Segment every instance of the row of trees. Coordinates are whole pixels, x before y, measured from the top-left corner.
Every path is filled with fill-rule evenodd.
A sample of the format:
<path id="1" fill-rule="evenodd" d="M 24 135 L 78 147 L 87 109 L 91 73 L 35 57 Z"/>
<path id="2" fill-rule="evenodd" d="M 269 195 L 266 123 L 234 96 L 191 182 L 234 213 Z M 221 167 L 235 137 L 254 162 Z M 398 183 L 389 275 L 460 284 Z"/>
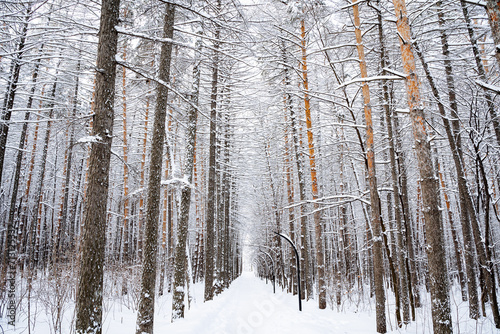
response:
<path id="1" fill-rule="evenodd" d="M 138 309 L 138 332 L 153 332 L 154 292 L 174 291 L 173 318 L 183 317 L 185 300 L 190 300 L 183 288 L 193 282 L 210 276 L 213 280 L 207 288 L 207 301 L 227 287 L 240 271 L 238 220 L 237 173 L 231 168 L 234 119 L 231 111 L 234 80 L 230 77 L 237 69 L 236 62 L 224 54 L 229 50 L 218 41 L 231 32 L 224 20 L 231 9 L 215 3 L 206 8 L 203 3 L 166 5 L 164 14 L 153 11 L 152 4 L 132 2 L 106 1 L 100 8 L 78 3 L 19 1 L 2 4 L 3 39 L 7 41 L 2 54 L 3 87 L 10 102 L 4 103 L 2 126 L 6 134 L 2 148 L 6 153 L 2 185 L 2 292 L 2 310 L 8 312 L 10 300 L 22 310 L 21 296 L 32 294 L 36 280 L 54 280 L 76 294 L 77 305 L 75 314 L 77 332 L 101 332 L 104 285 L 121 276 L 116 290 L 122 296 L 132 295 Z M 174 21 L 192 21 L 174 33 Z M 17 284 L 7 284 L 7 277 L 17 277 Z M 59 320 L 54 326 L 56 332 L 62 331 Z M 155 287 L 157 275 L 161 277 L 159 287 Z M 66 285 L 68 275 L 75 286 Z M 208 138 L 217 144 L 208 146 Z M 99 30 L 91 28 L 100 22 Z"/>
<path id="2" fill-rule="evenodd" d="M 472 320 L 490 314 L 498 329 L 498 240 L 500 236 L 498 206 L 500 129 L 497 111 L 498 77 L 498 5 L 493 3 L 405 1 L 382 2 L 264 1 L 245 5 L 232 1 L 134 1 L 104 0 L 102 5 L 55 1 L 8 1 L 1 4 L 1 88 L 4 92 L 0 141 L 2 276 L 3 312 L 13 303 L 21 311 L 26 291 L 28 316 L 37 281 L 74 282 L 68 288 L 76 297 L 76 328 L 78 333 L 101 332 L 103 299 L 111 295 L 132 296 L 138 311 L 137 333 L 153 333 L 155 295 L 173 293 L 172 320 L 183 317 L 190 300 L 189 284 L 204 280 L 206 301 L 229 286 L 241 271 L 243 249 L 260 247 L 273 257 L 280 286 L 296 294 L 294 252 L 272 232 L 286 233 L 299 246 L 303 299 L 317 298 L 319 308 L 338 307 L 357 296 L 362 301 L 375 296 L 378 333 L 387 332 L 386 287 L 395 295 L 395 317 L 399 326 L 414 320 L 424 292 L 430 292 L 435 333 L 452 333 L 449 289 L 459 285 L 463 301 L 468 300 Z M 61 319 L 55 321 L 54 330 L 61 331 Z"/>
<path id="3" fill-rule="evenodd" d="M 278 4 L 269 11 L 269 21 L 280 22 L 266 31 L 276 37 L 263 48 L 267 85 L 282 95 L 268 102 L 275 111 L 268 121 L 282 125 L 260 140 L 271 143 L 267 148 L 269 189 L 255 199 L 263 203 L 270 197 L 273 203 L 259 209 L 266 231 L 285 231 L 300 246 L 305 298 L 311 298 L 316 290 L 320 308 L 325 308 L 325 298 L 340 307 L 344 298 L 370 284 L 370 295 L 376 298 L 377 332 L 387 332 L 385 281 L 395 297 L 395 317 L 399 326 L 415 320 L 415 309 L 421 306 L 421 295 L 425 290 L 431 294 L 434 333 L 451 333 L 450 288 L 460 283 L 463 300 L 469 302 L 470 317 L 475 320 L 488 313 L 499 329 L 497 248 L 498 228 L 498 150 L 499 146 L 496 86 L 498 64 L 492 56 L 497 52 L 492 46 L 498 7 L 494 3 L 482 4 L 414 1 L 407 6 L 403 1 L 394 1 L 393 6 L 381 2 L 357 3 L 328 5 L 322 3 Z M 279 274 L 283 285 L 294 291 L 292 284 L 295 271 L 292 251 L 282 247 L 273 233 L 266 233 L 253 242 L 273 248 L 277 259 L 286 258 Z M 288 20 L 278 20 L 285 9 Z M 316 119 L 309 116 L 316 108 Z"/>

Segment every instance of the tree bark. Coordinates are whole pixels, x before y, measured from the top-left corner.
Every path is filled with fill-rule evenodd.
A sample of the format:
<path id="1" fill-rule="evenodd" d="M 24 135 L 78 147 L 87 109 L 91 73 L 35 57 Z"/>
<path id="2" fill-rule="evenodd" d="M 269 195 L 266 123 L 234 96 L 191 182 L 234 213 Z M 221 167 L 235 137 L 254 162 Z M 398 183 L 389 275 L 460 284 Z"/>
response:
<path id="1" fill-rule="evenodd" d="M 210 146 L 209 150 L 208 183 L 208 193 L 206 207 L 206 234 L 205 257 L 205 276 L 204 299 L 206 301 L 212 300 L 214 295 L 214 265 L 215 247 L 214 243 L 215 239 L 215 214 L 216 196 L 215 192 L 216 188 L 216 153 L 217 131 L 217 108 L 219 69 L 219 52 L 220 44 L 219 40 L 221 27 L 217 24 L 215 34 L 215 40 L 213 48 L 212 77 L 211 87 L 210 118 L 210 136 L 209 140 Z M 220 1 L 217 1 L 217 8 L 220 9 Z"/>
<path id="2" fill-rule="evenodd" d="M 17 260 L 18 254 L 17 249 L 16 234 L 17 220 L 15 217 L 18 192 L 24 148 L 30 115 L 30 111 L 32 106 L 41 58 L 38 58 L 37 62 L 33 71 L 32 78 L 32 86 L 28 100 L 23 126 L 18 146 L 16 160 L 16 164 L 13 181 L 12 191 L 7 223 L 7 228 L 6 245 L 2 263 L 2 270 L 0 284 L 0 293 L 3 297 L 5 290 L 5 285 L 8 281 L 9 286 L 8 291 L 8 305 L 16 304 L 16 286 L 15 282 L 17 273 Z M 14 308 L 14 313 L 9 312 L 9 322 L 15 323 L 16 313 L 16 308 Z"/>
<path id="3" fill-rule="evenodd" d="M 368 177 L 370 188 L 370 198 L 371 218 L 373 234 L 373 258 L 375 286 L 376 310 L 376 327 L 378 333 L 387 333 L 385 307 L 384 270 L 382 248 L 382 238 L 381 213 L 380 202 L 377 185 L 375 164 L 374 141 L 372 115 L 369 87 L 367 81 L 362 81 L 362 89 L 366 130 L 366 154 L 368 165 Z M 359 59 L 361 78 L 368 78 L 361 31 L 360 26 L 359 8 L 356 0 L 353 0 L 353 11 L 357 50 Z M 394 282 L 395 286 L 398 283 Z"/>
<path id="4" fill-rule="evenodd" d="M 460 211 L 460 219 L 461 223 L 465 249 L 465 258 L 467 274 L 469 301 L 469 317 L 473 319 L 478 319 L 479 315 L 479 301 L 477 291 L 478 286 L 474 253 L 473 235 L 471 230 L 469 206 L 466 199 L 469 195 L 469 191 L 467 186 L 462 162 L 456 140 L 446 113 L 445 108 L 441 101 L 440 95 L 430 71 L 428 64 L 426 63 L 418 44 L 414 42 L 415 49 L 424 69 L 425 74 L 431 88 L 433 95 L 437 102 L 439 111 L 442 118 L 454 162 L 458 180 Z"/>
<path id="5" fill-rule="evenodd" d="M 427 235 L 427 250 L 430 280 L 430 288 L 432 304 L 432 312 L 434 333 L 452 333 L 452 326 L 450 308 L 446 258 L 441 215 L 438 205 L 439 191 L 432 164 L 431 149 L 425 125 L 424 111 L 421 105 L 420 97 L 419 84 L 416 72 L 416 67 L 411 42 L 411 36 L 409 22 L 406 10 L 405 0 L 393 0 L 397 22 L 397 28 L 400 39 L 401 54 L 406 80 L 407 96 L 411 119 L 422 188 L 422 196 L 424 208 L 425 224 Z"/>
<path id="6" fill-rule="evenodd" d="M 316 254 L 317 279 L 319 296 L 318 301 L 320 309 L 326 309 L 326 304 L 325 270 L 323 239 L 323 229 L 321 219 L 321 213 L 318 202 L 318 189 L 317 172 L 314 143 L 312 129 L 312 122 L 310 110 L 310 103 L 307 72 L 307 62 L 306 41 L 305 22 L 302 18 L 301 25 L 302 74 L 304 93 L 304 99 L 307 131 L 309 154 L 311 180 L 314 211 L 313 215 L 314 219 L 315 232 Z"/>
<path id="7" fill-rule="evenodd" d="M 106 238 L 105 232 L 110 160 L 114 113 L 113 108 L 115 93 L 117 39 L 118 35 L 116 28 L 119 22 L 119 12 L 120 0 L 103 0 L 102 4 L 97 59 L 97 65 L 95 97 L 95 105 L 93 121 L 93 134 L 96 140 L 91 144 L 89 163 L 87 193 L 84 214 L 82 249 L 76 306 L 76 334 L 102 334 L 102 326 L 103 276 Z"/>
<path id="8" fill-rule="evenodd" d="M 154 322 L 154 309 L 156 278 L 157 269 L 158 227 L 160 203 L 161 179 L 163 150 L 165 135 L 165 125 L 168 95 L 168 87 L 164 85 L 169 82 L 172 50 L 172 43 L 164 42 L 161 46 L 159 73 L 158 78 L 162 81 L 157 84 L 156 93 L 156 103 L 151 146 L 150 169 L 147 198 L 146 226 L 145 231 L 143 259 L 143 267 L 141 279 L 141 290 L 136 333 L 141 334 L 145 333 L 152 334 Z M 171 40 L 173 37 L 175 9 L 175 5 L 171 3 L 166 3 L 163 32 L 163 38 Z"/>
<path id="9" fill-rule="evenodd" d="M 198 110 L 197 110 L 200 85 L 200 62 L 196 58 L 193 70 L 193 83 L 191 95 L 191 107 L 189 108 L 188 115 L 186 151 L 186 156 L 184 172 L 184 177 L 185 181 L 181 184 L 181 203 L 180 214 L 178 222 L 177 240 L 174 265 L 174 276 L 172 306 L 172 321 L 184 317 L 184 302 L 185 294 L 184 289 L 186 273 L 187 257 L 187 243 L 189 220 L 189 215 L 191 204 L 192 177 L 194 168 L 195 160 L 196 135 Z M 201 40 L 197 39 L 197 51 L 201 51 Z"/>
<path id="10" fill-rule="evenodd" d="M 408 290 L 409 284 L 408 279 L 409 277 L 406 264 L 408 254 L 404 240 L 406 232 L 406 223 L 402 219 L 402 207 L 398 177 L 394 140 L 391 110 L 389 98 L 389 89 L 387 80 L 382 80 L 383 100 L 383 105 L 387 127 L 390 162 L 390 169 L 392 180 L 392 186 L 394 197 L 394 214 L 396 222 L 397 257 L 399 272 L 399 280 L 393 284 L 399 284 L 400 299 L 403 310 L 403 320 L 406 325 L 410 322 L 410 294 Z M 383 75 L 387 74 L 384 68 L 388 67 L 388 63 L 383 32 L 383 21 L 381 12 L 377 10 L 379 40 L 381 52 L 380 60 L 383 71 Z M 413 319 L 415 320 L 413 308 Z M 396 316 L 398 316 L 398 311 L 396 311 Z"/>

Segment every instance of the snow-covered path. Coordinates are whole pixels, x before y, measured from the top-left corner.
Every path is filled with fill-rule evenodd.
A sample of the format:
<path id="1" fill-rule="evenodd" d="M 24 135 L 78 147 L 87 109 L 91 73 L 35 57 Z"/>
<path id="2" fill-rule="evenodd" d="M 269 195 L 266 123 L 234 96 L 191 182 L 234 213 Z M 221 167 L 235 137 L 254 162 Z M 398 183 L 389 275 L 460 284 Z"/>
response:
<path id="1" fill-rule="evenodd" d="M 179 320 L 172 324 L 166 324 L 159 321 L 155 327 L 155 333 L 223 333 L 242 334 L 257 333 L 261 334 L 294 333 L 306 334 L 311 333 L 371 333 L 375 323 L 366 318 L 366 312 L 361 320 L 356 314 L 337 313 L 330 310 L 319 310 L 315 302 L 304 303 L 302 312 L 298 312 L 298 304 L 297 297 L 284 293 L 279 289 L 273 294 L 272 285 L 258 279 L 252 273 L 246 272 L 232 283 L 231 287 L 212 301 L 204 303 L 199 301 L 186 314 L 186 318 Z"/>
<path id="2" fill-rule="evenodd" d="M 198 283 L 191 286 L 190 291 L 195 300 L 191 301 L 191 308 L 185 312 L 185 317 L 171 324 L 171 295 L 167 294 L 156 299 L 154 334 L 253 334 L 324 334 L 328 333 L 343 334 L 362 334 L 375 333 L 375 314 L 374 307 L 366 297 L 361 303 L 355 295 L 346 296 L 340 310 L 318 310 L 317 300 L 303 301 L 303 312 L 298 312 L 297 297 L 286 293 L 277 288 L 276 294 L 273 294 L 272 284 L 259 279 L 251 272 L 244 272 L 241 277 L 237 278 L 229 288 L 209 302 L 203 302 L 203 283 Z M 105 298 L 104 305 L 103 334 L 134 334 L 136 327 L 136 304 L 128 298 Z M 500 334 L 493 324 L 492 315 L 475 321 L 468 318 L 468 304 L 462 301 L 459 293 L 452 289 L 451 303 L 454 333 L 469 334 Z M 432 334 L 432 319 L 429 305 L 428 294 L 422 294 L 424 307 L 417 309 L 417 320 L 406 327 L 399 328 L 395 325 L 393 297 L 389 296 L 387 313 L 388 321 L 388 332 L 395 334 Z M 53 319 L 54 313 L 41 295 L 32 302 L 31 333 L 40 334 L 54 334 Z M 71 300 L 64 308 L 61 332 L 65 334 L 74 333 L 74 304 Z M 26 313 L 19 316 L 17 327 L 8 327 L 4 319 L 0 318 L 0 333 L 11 334 L 28 333 Z"/>

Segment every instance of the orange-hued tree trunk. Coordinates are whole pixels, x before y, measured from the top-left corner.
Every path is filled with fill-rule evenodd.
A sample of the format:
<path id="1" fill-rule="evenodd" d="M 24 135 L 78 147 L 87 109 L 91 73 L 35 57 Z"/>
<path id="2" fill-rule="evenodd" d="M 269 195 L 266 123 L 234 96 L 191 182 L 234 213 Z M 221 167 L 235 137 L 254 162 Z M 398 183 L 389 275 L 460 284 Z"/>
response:
<path id="1" fill-rule="evenodd" d="M 486 3 L 487 7 L 487 11 L 493 39 L 495 44 L 495 55 L 498 63 L 500 66 L 500 1 L 496 0 L 487 0 Z"/>
<path id="2" fill-rule="evenodd" d="M 386 323 L 385 304 L 384 275 L 384 269 L 382 249 L 381 220 L 381 216 L 380 201 L 377 186 L 375 163 L 374 140 L 371 104 L 370 103 L 370 93 L 368 83 L 363 80 L 362 87 L 366 128 L 366 152 L 368 168 L 368 175 L 370 190 L 371 214 L 371 218 L 373 234 L 373 259 L 375 287 L 376 309 L 376 322 L 377 332 L 382 333 L 387 333 Z M 354 5 L 353 8 L 356 42 L 359 60 L 361 75 L 362 78 L 368 78 L 361 31 L 360 26 L 359 9 L 357 4 L 357 0 L 353 0 Z M 395 285 L 399 283 L 394 282 Z"/>
<path id="3" fill-rule="evenodd" d="M 432 304 L 432 312 L 434 333 L 453 333 L 450 310 L 449 291 L 447 272 L 446 255 L 444 247 L 444 236 L 441 217 L 441 213 L 439 209 L 439 190 L 432 163 L 431 149 L 425 125 L 424 111 L 421 104 L 419 84 L 411 41 L 411 35 L 409 21 L 404 0 L 393 0 L 397 22 L 397 29 L 400 40 L 401 53 L 406 81 L 407 96 L 415 143 L 415 147 L 421 182 L 424 220 L 426 231 L 430 289 Z"/>
<path id="4" fill-rule="evenodd" d="M 316 240 L 316 259 L 318 282 L 318 290 L 319 296 L 318 300 L 320 309 L 326 309 L 325 263 L 324 265 L 323 229 L 321 219 L 321 212 L 317 201 L 318 197 L 318 190 L 317 171 L 315 153 L 314 142 L 312 130 L 312 124 L 309 91 L 308 85 L 307 68 L 306 38 L 305 23 L 303 18 L 301 21 L 301 35 L 302 69 L 304 96 L 304 102 L 306 118 L 307 136 L 308 140 L 309 156 L 310 170 L 312 186 L 312 193 L 314 204 L 315 242 Z"/>

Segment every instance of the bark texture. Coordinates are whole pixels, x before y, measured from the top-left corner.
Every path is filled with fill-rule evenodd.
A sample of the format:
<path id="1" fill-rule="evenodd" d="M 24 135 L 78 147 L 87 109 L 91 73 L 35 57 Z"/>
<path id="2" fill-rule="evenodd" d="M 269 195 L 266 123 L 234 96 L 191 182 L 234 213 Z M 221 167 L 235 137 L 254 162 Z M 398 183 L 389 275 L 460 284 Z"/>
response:
<path id="1" fill-rule="evenodd" d="M 91 145 L 89 161 L 88 180 L 84 212 L 82 249 L 76 306 L 76 333 L 80 334 L 87 333 L 98 334 L 102 333 L 102 311 L 104 258 L 106 238 L 106 217 L 109 175 L 114 112 L 113 107 L 115 95 L 116 63 L 117 42 L 118 34 L 116 30 L 119 20 L 119 12 L 120 0 L 103 0 L 102 4 L 97 59 L 95 98 L 95 106 L 93 120 L 93 135 L 97 138 Z"/>
<path id="2" fill-rule="evenodd" d="M 161 48 L 158 81 L 156 93 L 156 103 L 151 146 L 150 171 L 148 185 L 146 220 L 144 239 L 143 264 L 142 273 L 140 299 L 138 311 L 137 326 L 136 333 L 141 334 L 145 333 L 152 334 L 154 322 L 154 308 L 157 266 L 158 234 L 160 207 L 161 180 L 163 149 L 165 137 L 165 125 L 167 109 L 168 93 L 168 87 L 164 85 L 169 81 L 172 50 L 172 43 L 163 42 Z M 174 28 L 175 5 L 171 3 L 167 3 L 165 8 L 165 12 L 163 32 L 163 38 L 172 40 Z"/>
<path id="3" fill-rule="evenodd" d="M 184 300 L 185 296 L 184 285 L 186 276 L 187 258 L 188 254 L 186 253 L 189 221 L 189 214 L 191 205 L 192 179 L 195 161 L 196 134 L 198 110 L 197 110 L 200 82 L 200 63 L 197 59 L 193 69 L 193 85 L 191 95 L 191 106 L 188 112 L 187 138 L 185 168 L 184 170 L 186 183 L 181 184 L 181 206 L 178 224 L 177 240 L 174 263 L 174 277 L 172 307 L 172 322 L 176 319 L 184 317 Z M 197 39 L 197 50 L 201 51 L 201 40 Z"/>
<path id="4" fill-rule="evenodd" d="M 376 325 L 378 333 L 387 333 L 386 323 L 385 304 L 384 276 L 383 253 L 382 255 L 381 215 L 380 202 L 377 185 L 375 162 L 373 126 L 371 112 L 370 93 L 368 83 L 363 80 L 362 89 L 366 130 L 366 153 L 368 165 L 368 175 L 370 190 L 370 197 L 371 219 L 373 234 L 373 258 L 375 287 L 376 309 Z M 354 5 L 353 8 L 356 42 L 359 60 L 361 75 L 362 78 L 368 78 L 361 31 L 360 27 L 359 8 L 357 0 L 353 0 Z"/>
<path id="5" fill-rule="evenodd" d="M 451 320 L 447 271 L 446 256 L 444 245 L 444 236 L 441 218 L 441 213 L 438 206 L 439 200 L 439 190 L 432 163 L 431 149 L 425 125 L 424 111 L 421 105 L 419 86 L 414 56 L 412 48 L 409 22 L 406 9 L 405 0 L 393 0 L 397 22 L 397 29 L 399 34 L 402 59 L 406 80 L 407 96 L 414 137 L 422 190 L 423 210 L 427 242 L 426 248 L 428 257 L 430 291 L 432 303 L 432 312 L 434 333 L 453 333 Z"/>

